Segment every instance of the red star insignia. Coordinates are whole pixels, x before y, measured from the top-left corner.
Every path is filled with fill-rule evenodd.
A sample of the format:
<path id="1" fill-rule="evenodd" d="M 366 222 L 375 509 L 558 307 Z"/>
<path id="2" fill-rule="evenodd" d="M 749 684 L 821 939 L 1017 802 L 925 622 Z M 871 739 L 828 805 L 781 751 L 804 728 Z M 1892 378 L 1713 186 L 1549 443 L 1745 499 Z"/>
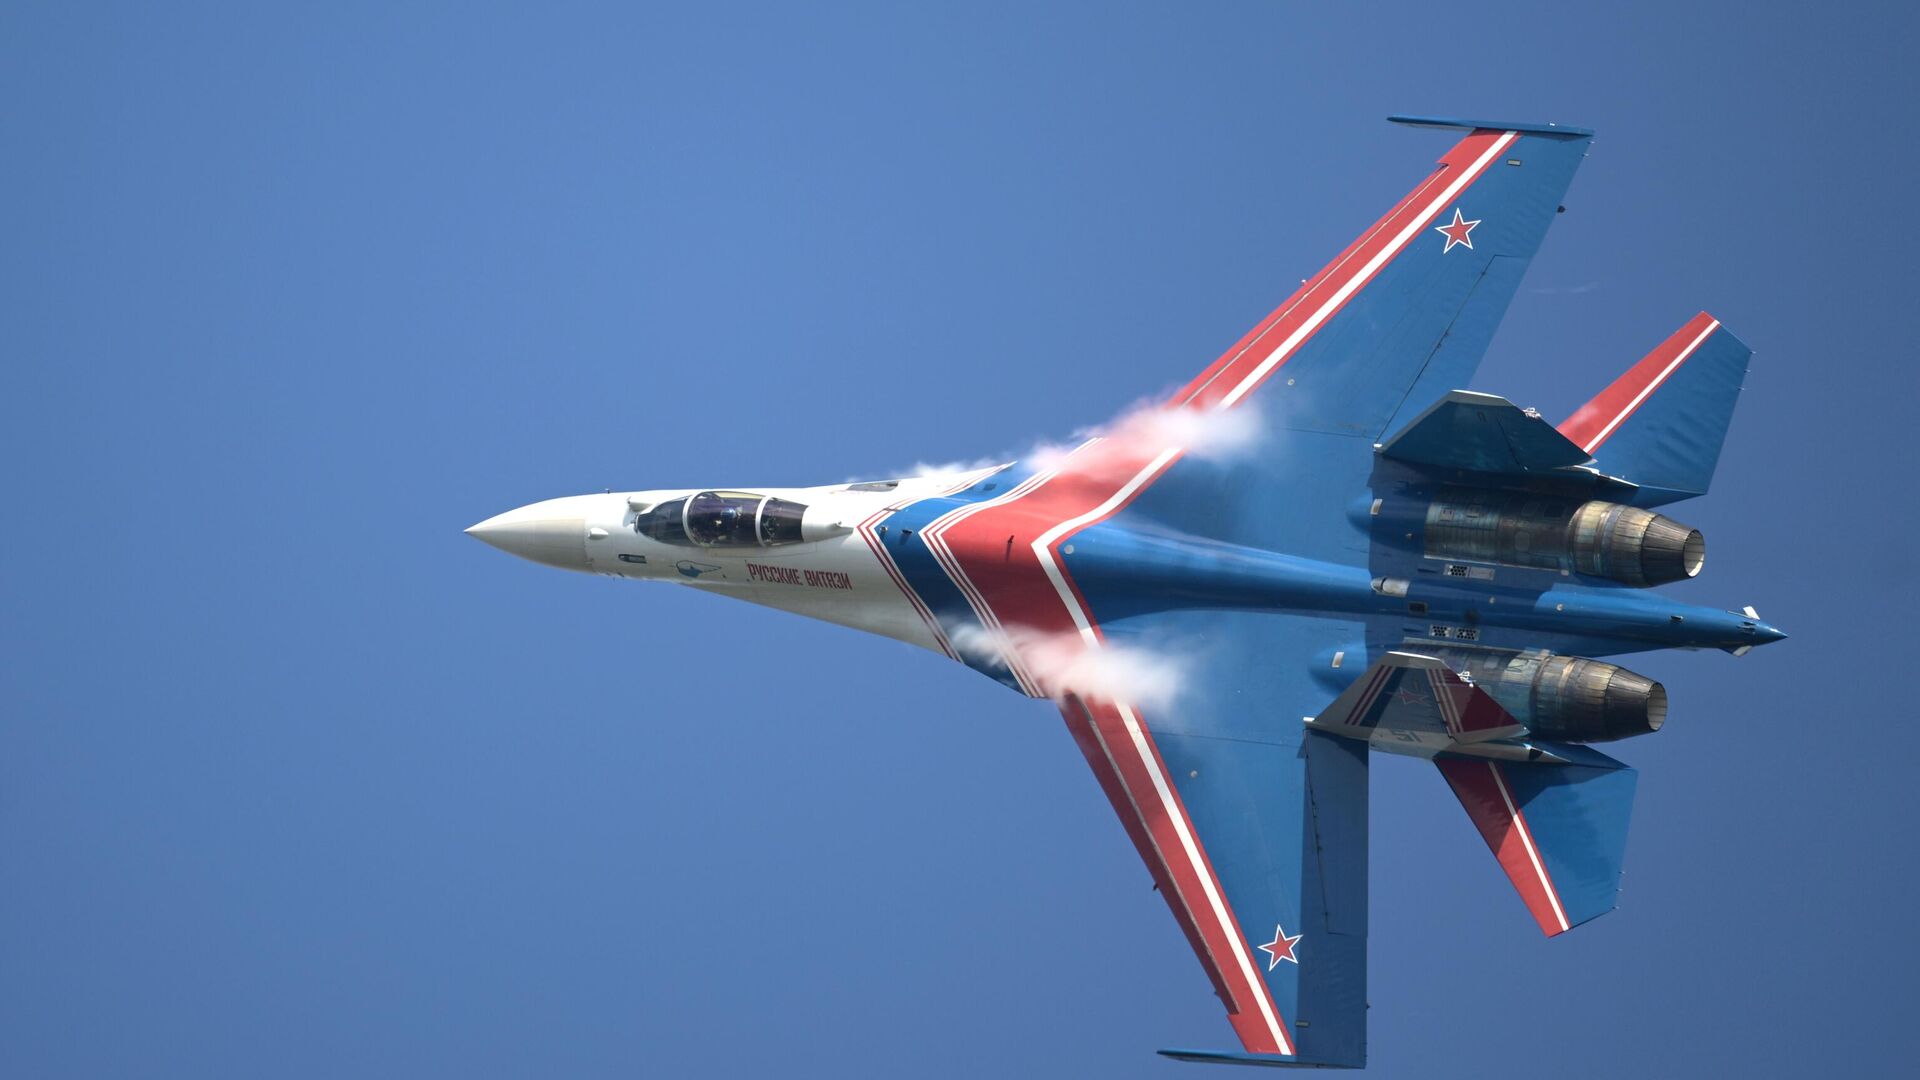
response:
<path id="1" fill-rule="evenodd" d="M 1481 220 L 1464 221 L 1460 209 L 1456 207 L 1452 222 L 1436 227 L 1435 231 L 1441 232 L 1447 238 L 1443 253 L 1450 252 L 1455 245 L 1462 245 L 1472 251 L 1473 245 L 1469 236 L 1473 228 L 1480 224 Z"/>
<path id="2" fill-rule="evenodd" d="M 1271 971 L 1282 959 L 1296 964 L 1300 963 L 1294 955 L 1294 946 L 1304 935 L 1287 936 L 1281 926 L 1276 925 L 1274 940 L 1270 943 L 1258 945 L 1258 949 L 1268 954 L 1270 958 L 1267 970 Z"/>
<path id="3" fill-rule="evenodd" d="M 1433 701 L 1430 697 L 1411 690 L 1402 688 L 1395 691 L 1393 697 L 1399 704 L 1412 706 L 1427 705 Z"/>

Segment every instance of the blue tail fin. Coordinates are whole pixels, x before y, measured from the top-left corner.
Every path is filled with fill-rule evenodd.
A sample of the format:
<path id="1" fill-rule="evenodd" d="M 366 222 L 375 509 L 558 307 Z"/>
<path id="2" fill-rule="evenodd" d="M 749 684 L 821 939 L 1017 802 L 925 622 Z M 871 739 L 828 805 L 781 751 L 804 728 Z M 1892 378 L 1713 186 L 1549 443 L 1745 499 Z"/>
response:
<path id="1" fill-rule="evenodd" d="M 1752 355 L 1751 349 L 1704 311 L 1693 319 L 1560 425 L 1559 431 L 1597 460 L 1602 470 L 1641 485 L 1634 502 L 1643 506 L 1661 505 L 1707 492 Z"/>
<path id="2" fill-rule="evenodd" d="M 1544 933 L 1552 937 L 1615 908 L 1636 779 L 1635 769 L 1584 746 L 1544 746 L 1571 764 L 1518 764 L 1466 758 L 1440 757 L 1435 762 Z"/>

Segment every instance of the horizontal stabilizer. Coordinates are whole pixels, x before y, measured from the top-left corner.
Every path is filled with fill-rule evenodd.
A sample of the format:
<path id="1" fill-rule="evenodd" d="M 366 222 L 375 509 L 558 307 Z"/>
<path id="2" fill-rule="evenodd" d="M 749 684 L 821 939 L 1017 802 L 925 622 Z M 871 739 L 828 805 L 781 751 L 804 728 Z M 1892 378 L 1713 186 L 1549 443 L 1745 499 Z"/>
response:
<path id="1" fill-rule="evenodd" d="M 1707 492 L 1748 368 L 1751 349 L 1704 311 L 1695 317 L 1559 426 L 1559 432 L 1597 460 L 1599 469 L 1639 486 L 1631 501 L 1640 506 L 1657 506 Z"/>
<path id="2" fill-rule="evenodd" d="M 1584 465 L 1591 456 L 1532 410 L 1523 410 L 1502 397 L 1454 389 L 1380 447 L 1382 456 L 1418 465 L 1508 477 L 1540 474 Z"/>
<path id="3" fill-rule="evenodd" d="M 1555 744 L 1551 750 L 1568 764 L 1528 764 L 1450 757 L 1435 759 L 1438 767 L 1544 934 L 1554 936 L 1612 910 L 1616 905 L 1628 826 L 1637 777 L 1634 769 L 1587 747 Z"/>
<path id="4" fill-rule="evenodd" d="M 1495 740 L 1523 737 L 1528 732 L 1487 693 L 1467 682 L 1438 658 L 1413 653 L 1388 652 L 1308 725 L 1315 730 L 1368 741 L 1389 752 L 1426 756 Z"/>

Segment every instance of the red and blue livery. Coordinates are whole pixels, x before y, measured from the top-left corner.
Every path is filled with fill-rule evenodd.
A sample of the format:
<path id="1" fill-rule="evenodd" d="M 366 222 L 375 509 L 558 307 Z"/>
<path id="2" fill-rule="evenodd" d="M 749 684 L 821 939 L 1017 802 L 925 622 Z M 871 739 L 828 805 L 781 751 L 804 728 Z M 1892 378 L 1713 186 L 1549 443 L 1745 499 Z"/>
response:
<path id="1" fill-rule="evenodd" d="M 1656 732 L 1669 714 L 1666 688 L 1613 661 L 1626 653 L 1673 648 L 1746 652 L 1785 636 L 1756 614 L 1674 602 L 1657 588 L 1701 573 L 1705 538 L 1658 509 L 1707 492 L 1751 354 L 1715 317 L 1699 313 L 1560 425 L 1468 384 L 1591 143 L 1592 132 L 1559 125 L 1396 117 L 1401 124 L 1465 132 L 1428 176 L 1170 400 L 1123 418 L 1076 446 L 970 471 L 821 487 L 658 490 L 558 498 L 504 513 L 467 530 L 492 545 L 548 565 L 711 591 L 895 637 L 945 654 L 1025 695 L 1052 699 L 1225 1006 L 1238 1049 L 1162 1051 L 1189 1061 L 1358 1068 L 1365 1063 L 1369 760 L 1375 750 L 1430 759 L 1543 934 L 1557 936 L 1616 906 L 1636 771 L 1592 746 Z"/>

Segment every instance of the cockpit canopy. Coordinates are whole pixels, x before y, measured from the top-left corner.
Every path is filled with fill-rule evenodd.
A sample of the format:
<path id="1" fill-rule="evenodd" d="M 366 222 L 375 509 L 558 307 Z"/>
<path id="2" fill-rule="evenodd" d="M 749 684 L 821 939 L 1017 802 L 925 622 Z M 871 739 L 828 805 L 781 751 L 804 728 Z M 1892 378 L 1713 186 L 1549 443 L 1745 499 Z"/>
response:
<path id="1" fill-rule="evenodd" d="M 661 503 L 635 516 L 634 531 L 661 543 L 707 547 L 767 547 L 802 542 L 802 518 L 806 508 L 802 503 L 739 491 L 707 491 Z"/>

